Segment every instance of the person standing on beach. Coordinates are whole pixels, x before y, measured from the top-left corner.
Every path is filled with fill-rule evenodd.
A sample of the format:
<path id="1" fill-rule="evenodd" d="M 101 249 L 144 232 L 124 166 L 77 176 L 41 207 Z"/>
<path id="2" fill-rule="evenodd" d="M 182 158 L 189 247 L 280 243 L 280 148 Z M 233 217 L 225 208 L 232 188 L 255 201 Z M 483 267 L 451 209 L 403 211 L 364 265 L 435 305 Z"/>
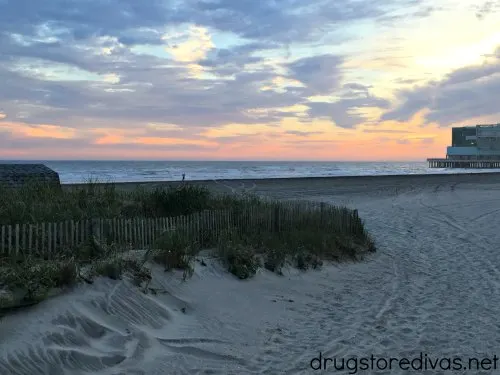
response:
<path id="1" fill-rule="evenodd" d="M 183 173 L 182 176 L 182 181 L 185 181 L 185 173 Z"/>

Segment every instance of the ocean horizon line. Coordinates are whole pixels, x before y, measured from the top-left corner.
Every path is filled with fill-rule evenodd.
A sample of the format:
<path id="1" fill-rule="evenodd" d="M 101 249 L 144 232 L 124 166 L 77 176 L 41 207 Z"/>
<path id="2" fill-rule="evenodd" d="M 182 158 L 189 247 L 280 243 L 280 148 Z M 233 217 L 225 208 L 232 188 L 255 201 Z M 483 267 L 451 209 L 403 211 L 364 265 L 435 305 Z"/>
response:
<path id="1" fill-rule="evenodd" d="M 259 163 L 422 163 L 427 161 L 426 160 L 273 160 L 269 159 L 263 160 L 253 160 L 223 159 L 207 159 L 203 160 L 193 159 L 0 159 L 0 162 L 16 162 L 20 161 L 24 162 L 28 161 L 47 162 L 194 162 L 198 163 L 209 162 L 218 162 Z"/>

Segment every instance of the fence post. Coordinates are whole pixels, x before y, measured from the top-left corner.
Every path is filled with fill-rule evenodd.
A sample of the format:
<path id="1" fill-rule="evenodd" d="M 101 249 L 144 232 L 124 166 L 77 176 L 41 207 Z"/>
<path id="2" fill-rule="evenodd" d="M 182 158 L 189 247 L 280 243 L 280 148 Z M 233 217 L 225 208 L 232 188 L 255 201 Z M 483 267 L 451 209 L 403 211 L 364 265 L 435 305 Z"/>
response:
<path id="1" fill-rule="evenodd" d="M 2 255 L 4 255 L 6 254 L 5 247 L 5 225 L 2 225 L 1 230 L 1 245 Z"/>
<path id="2" fill-rule="evenodd" d="M 22 224 L 21 228 L 21 232 L 22 236 L 21 237 L 21 248 L 24 253 L 25 254 L 26 254 L 27 248 L 26 232 L 27 224 Z"/>
<path id="3" fill-rule="evenodd" d="M 64 236 L 64 227 L 63 222 L 60 222 L 59 225 L 59 230 L 58 228 L 59 234 L 59 243 L 58 241 L 59 250 L 61 251 L 63 250 Z"/>
<path id="4" fill-rule="evenodd" d="M 86 234 L 87 229 L 89 224 L 87 219 L 85 219 L 80 221 L 80 243 L 84 243 L 86 239 L 85 232 Z"/>
<path id="5" fill-rule="evenodd" d="M 48 235 L 47 237 L 48 239 L 48 247 L 47 256 L 50 260 L 50 256 L 52 249 L 52 223 L 49 222 L 47 225 L 48 227 L 47 231 Z"/>
<path id="6" fill-rule="evenodd" d="M 57 245 L 57 223 L 53 223 L 53 252 L 56 253 Z"/>
<path id="7" fill-rule="evenodd" d="M 19 254 L 19 235 L 20 231 L 19 228 L 19 224 L 16 224 L 15 227 L 15 252 L 16 258 Z"/>
<path id="8" fill-rule="evenodd" d="M 98 219 L 99 227 L 99 238 L 101 239 L 101 243 L 102 243 L 106 242 L 104 230 L 104 220 L 100 218 Z"/>
<path id="9" fill-rule="evenodd" d="M 71 245 L 71 249 L 74 249 L 75 247 L 75 222 L 74 220 L 70 220 L 69 225 L 69 233 L 70 237 L 69 242 Z"/>
<path id="10" fill-rule="evenodd" d="M 29 253 L 31 253 L 33 249 L 32 248 L 32 224 L 29 224 L 28 241 L 28 245 Z"/>
<path id="11" fill-rule="evenodd" d="M 273 218 L 274 232 L 277 233 L 280 231 L 280 227 L 279 216 L 280 213 L 279 206 L 276 206 L 274 209 L 274 216 Z"/>
<path id="12" fill-rule="evenodd" d="M 70 248 L 71 244 L 70 230 L 70 223 L 67 219 L 64 223 L 64 228 L 65 233 L 64 235 L 65 243 L 65 247 Z"/>
<path id="13" fill-rule="evenodd" d="M 139 233 L 139 220 L 138 218 L 134 218 L 133 220 L 134 242 L 134 248 L 140 248 Z"/>
<path id="14" fill-rule="evenodd" d="M 11 255 L 10 253 L 12 250 L 12 226 L 10 225 L 6 228 L 8 229 L 7 238 L 8 239 L 7 248 L 8 254 Z"/>
<path id="15" fill-rule="evenodd" d="M 140 231 L 141 245 L 141 249 L 142 251 L 145 247 L 144 227 L 144 219 L 140 219 Z"/>
<path id="16" fill-rule="evenodd" d="M 326 211 L 326 206 L 325 202 L 320 202 L 320 221 L 319 225 L 320 229 L 323 229 L 325 227 Z"/>

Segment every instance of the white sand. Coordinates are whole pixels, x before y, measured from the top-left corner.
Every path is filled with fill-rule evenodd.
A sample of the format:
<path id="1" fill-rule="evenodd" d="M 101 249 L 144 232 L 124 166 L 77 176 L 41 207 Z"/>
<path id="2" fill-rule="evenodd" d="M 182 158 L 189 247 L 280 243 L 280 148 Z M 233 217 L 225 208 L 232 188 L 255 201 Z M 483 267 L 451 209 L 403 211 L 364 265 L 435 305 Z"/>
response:
<path id="1" fill-rule="evenodd" d="M 421 351 L 433 358 L 446 356 L 477 357 L 500 355 L 500 240 L 500 184 L 479 184 L 464 183 L 413 186 L 400 190 L 367 186 L 364 194 L 336 194 L 332 189 L 293 192 L 294 196 L 318 200 L 349 203 L 358 209 L 377 241 L 378 252 L 362 263 L 325 266 L 322 271 L 292 272 L 283 277 L 262 271 L 251 281 L 238 281 L 223 271 L 216 262 L 209 260 L 207 266 L 197 265 L 193 279 L 182 283 L 179 274 L 164 273 L 159 269 L 155 269 L 153 286 L 167 292 L 147 296 L 124 281 L 116 282 L 103 279 L 92 286 L 82 285 L 71 293 L 46 301 L 30 310 L 0 320 L 0 374 L 101 374 L 105 375 L 226 374 L 310 374 L 309 362 L 321 351 L 329 357 L 376 356 L 414 359 Z M 412 371 L 427 374 L 492 374 L 500 371 L 434 371 Z M 413 373 L 396 368 L 378 373 Z M 349 373 L 332 369 L 320 373 Z M 371 374 L 375 371 L 359 371 L 358 374 Z"/>

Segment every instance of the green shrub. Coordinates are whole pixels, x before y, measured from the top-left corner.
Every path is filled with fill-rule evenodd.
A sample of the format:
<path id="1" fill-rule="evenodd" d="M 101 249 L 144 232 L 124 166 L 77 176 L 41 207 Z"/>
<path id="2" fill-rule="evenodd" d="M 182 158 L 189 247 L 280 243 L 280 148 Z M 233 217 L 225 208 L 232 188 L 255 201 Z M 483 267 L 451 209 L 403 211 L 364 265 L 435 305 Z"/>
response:
<path id="1" fill-rule="evenodd" d="M 110 258 L 108 259 L 104 259 L 97 261 L 94 265 L 94 275 L 107 277 L 113 280 L 117 280 L 121 279 L 124 271 L 124 263 L 122 259 L 118 258 Z"/>
<path id="2" fill-rule="evenodd" d="M 143 209 L 143 214 L 147 217 L 178 216 L 186 215 L 206 209 L 210 208 L 210 193 L 207 188 L 188 185 L 183 185 L 177 188 L 157 188 L 152 191 L 143 193 L 138 199 Z"/>
<path id="3" fill-rule="evenodd" d="M 73 286 L 77 283 L 78 277 L 78 266 L 74 258 L 69 259 L 61 261 L 55 264 L 52 269 L 53 273 L 52 279 L 55 287 Z"/>
<path id="4" fill-rule="evenodd" d="M 59 287 L 72 286 L 77 282 L 78 274 L 76 261 L 72 258 L 68 259 L 47 261 L 33 258 L 27 258 L 21 263 L 13 263 L 9 265 L 4 265 L 1 270 L 2 274 L 2 278 L 0 281 L 0 288 L 2 285 L 9 290 L 21 290 L 25 292 L 24 301 L 39 301 L 44 299 L 52 288 Z"/>
<path id="5" fill-rule="evenodd" d="M 241 244 L 236 244 L 227 246 L 226 251 L 221 254 L 223 262 L 225 263 L 229 272 L 241 279 L 246 279 L 255 275 L 260 266 L 260 262 L 254 250 L 250 247 L 245 246 Z"/>
<path id="6" fill-rule="evenodd" d="M 190 277 L 194 271 L 193 265 L 196 253 L 198 249 L 195 241 L 193 241 L 186 230 L 182 228 L 179 228 L 175 230 L 169 230 L 162 233 L 156 242 L 151 256 L 153 261 L 164 266 L 166 272 L 174 269 L 184 270 L 184 278 Z"/>
<path id="7" fill-rule="evenodd" d="M 316 269 L 322 266 L 323 265 L 323 261 L 316 255 L 306 250 L 301 250 L 303 251 L 298 252 L 295 256 L 296 267 L 301 270 L 306 270 L 310 268 Z"/>
<path id="8" fill-rule="evenodd" d="M 241 279 L 246 279 L 255 275 L 261 264 L 255 250 L 250 246 L 245 244 L 243 240 L 238 236 L 238 232 L 233 229 L 226 231 L 222 234 L 217 248 L 219 257 L 223 263 L 227 268 L 229 272 Z"/>
<path id="9" fill-rule="evenodd" d="M 270 249 L 265 253 L 264 267 L 268 270 L 276 273 L 281 275 L 287 257 L 287 253 L 285 251 L 277 249 Z"/>

